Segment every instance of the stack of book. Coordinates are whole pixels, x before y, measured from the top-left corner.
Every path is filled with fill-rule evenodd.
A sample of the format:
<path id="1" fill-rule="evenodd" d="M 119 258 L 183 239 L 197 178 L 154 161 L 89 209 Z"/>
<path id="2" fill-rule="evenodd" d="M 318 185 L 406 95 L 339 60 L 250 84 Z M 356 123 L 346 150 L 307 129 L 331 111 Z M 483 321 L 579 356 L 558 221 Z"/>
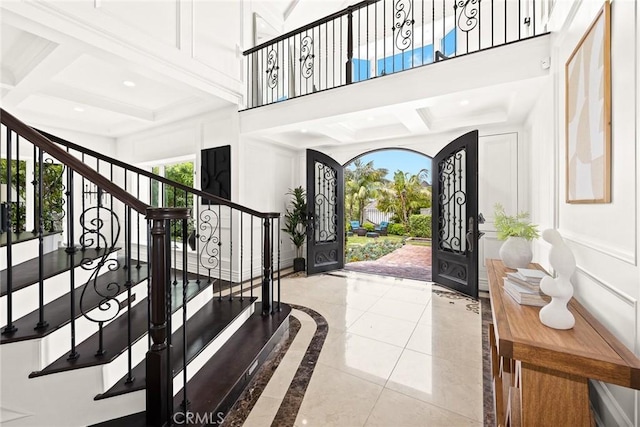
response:
<path id="1" fill-rule="evenodd" d="M 508 272 L 504 280 L 504 291 L 508 294 L 517 302 L 522 305 L 543 306 L 547 304 L 551 299 L 540 291 L 540 282 L 546 274 L 542 270 L 518 268 L 516 272 Z"/>

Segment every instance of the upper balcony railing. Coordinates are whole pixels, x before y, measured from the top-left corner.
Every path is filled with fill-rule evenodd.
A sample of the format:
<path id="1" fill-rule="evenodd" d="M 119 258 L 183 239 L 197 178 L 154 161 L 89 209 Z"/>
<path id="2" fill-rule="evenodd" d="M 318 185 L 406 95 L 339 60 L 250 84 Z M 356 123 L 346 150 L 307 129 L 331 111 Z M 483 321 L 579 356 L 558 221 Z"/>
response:
<path id="1" fill-rule="evenodd" d="M 547 0 L 366 0 L 243 52 L 247 59 L 247 109 L 261 106 L 430 64 L 441 60 L 463 55 L 522 40 L 546 33 Z"/>

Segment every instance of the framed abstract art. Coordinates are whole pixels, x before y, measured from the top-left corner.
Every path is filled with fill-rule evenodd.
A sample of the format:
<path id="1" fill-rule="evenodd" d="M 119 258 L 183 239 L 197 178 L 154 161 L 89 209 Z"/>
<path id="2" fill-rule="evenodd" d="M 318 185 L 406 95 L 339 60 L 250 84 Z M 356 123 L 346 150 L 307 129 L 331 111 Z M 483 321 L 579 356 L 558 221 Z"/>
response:
<path id="1" fill-rule="evenodd" d="M 566 113 L 565 117 L 566 147 L 566 203 L 609 203 L 611 199 L 611 63 L 610 4 L 607 0 L 604 5 L 570 56 L 565 67 Z"/>

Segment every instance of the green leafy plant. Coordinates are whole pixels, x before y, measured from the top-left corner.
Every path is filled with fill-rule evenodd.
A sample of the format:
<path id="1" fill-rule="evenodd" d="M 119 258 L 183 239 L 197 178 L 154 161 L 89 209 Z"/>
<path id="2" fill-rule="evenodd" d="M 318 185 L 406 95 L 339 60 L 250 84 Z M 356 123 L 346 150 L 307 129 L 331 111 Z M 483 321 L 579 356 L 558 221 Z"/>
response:
<path id="1" fill-rule="evenodd" d="M 366 223 L 364 224 L 363 225 L 363 229 L 364 227 L 367 232 L 373 232 L 375 229 L 375 225 L 371 223 Z"/>
<path id="2" fill-rule="evenodd" d="M 296 258 L 302 258 L 302 247 L 305 241 L 307 225 L 309 221 L 307 211 L 306 193 L 303 187 L 300 186 L 291 190 L 285 194 L 293 196 L 290 205 L 290 206 L 286 211 L 284 217 L 285 218 L 283 231 L 289 234 L 292 242 L 296 248 Z"/>
<path id="3" fill-rule="evenodd" d="M 410 233 L 412 237 L 430 238 L 432 237 L 431 216 L 429 215 L 411 215 L 409 218 L 410 229 Z"/>
<path id="4" fill-rule="evenodd" d="M 403 236 L 407 233 L 405 225 L 400 223 L 390 223 L 388 227 L 388 234 L 392 235 L 396 235 Z"/>
<path id="5" fill-rule="evenodd" d="M 529 220 L 529 213 L 523 211 L 514 216 L 506 215 L 504 208 L 499 202 L 494 205 L 494 213 L 495 219 L 494 224 L 497 231 L 497 236 L 499 240 L 505 240 L 510 237 L 521 237 L 527 240 L 531 240 L 540 236 L 537 229 L 537 225 L 532 224 Z"/>

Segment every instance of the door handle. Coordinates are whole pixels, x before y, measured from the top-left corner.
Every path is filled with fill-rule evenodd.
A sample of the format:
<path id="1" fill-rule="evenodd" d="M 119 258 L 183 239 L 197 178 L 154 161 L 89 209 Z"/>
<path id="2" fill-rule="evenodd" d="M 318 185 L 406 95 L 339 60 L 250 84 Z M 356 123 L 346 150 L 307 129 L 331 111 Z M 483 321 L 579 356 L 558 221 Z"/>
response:
<path id="1" fill-rule="evenodd" d="M 469 250 L 469 252 L 473 252 L 474 250 L 474 242 L 475 238 L 474 225 L 474 219 L 473 217 L 469 217 L 468 224 L 468 230 L 466 234 L 466 239 Z"/>

